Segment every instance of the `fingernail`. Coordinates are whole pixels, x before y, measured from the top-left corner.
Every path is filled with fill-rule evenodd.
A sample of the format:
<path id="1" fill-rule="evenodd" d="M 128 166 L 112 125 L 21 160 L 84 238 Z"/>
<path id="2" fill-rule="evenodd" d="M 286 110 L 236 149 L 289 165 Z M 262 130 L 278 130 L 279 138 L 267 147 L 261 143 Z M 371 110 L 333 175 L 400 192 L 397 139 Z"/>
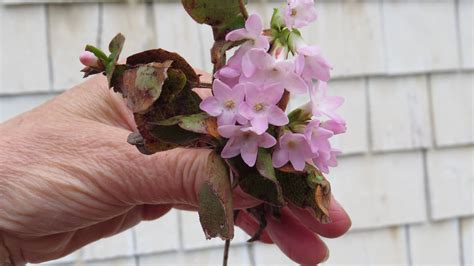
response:
<path id="1" fill-rule="evenodd" d="M 322 263 L 326 262 L 329 258 L 330 256 L 330 252 L 328 248 L 327 250 L 327 252 L 326 257 L 320 262 Z"/>

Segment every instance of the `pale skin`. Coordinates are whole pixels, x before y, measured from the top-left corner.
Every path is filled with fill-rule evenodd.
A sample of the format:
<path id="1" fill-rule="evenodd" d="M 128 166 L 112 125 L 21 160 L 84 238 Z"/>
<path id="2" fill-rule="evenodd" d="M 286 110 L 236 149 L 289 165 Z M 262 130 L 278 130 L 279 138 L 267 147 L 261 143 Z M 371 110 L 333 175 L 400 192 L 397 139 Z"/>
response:
<path id="1" fill-rule="evenodd" d="M 127 136 L 136 128 L 132 115 L 119 95 L 108 89 L 105 78 L 99 75 L 69 90 L 46 103 L 32 110 L 0 124 L 0 265 L 6 261 L 5 254 L 14 265 L 22 265 L 28 262 L 37 263 L 62 257 L 96 240 L 113 235 L 132 227 L 141 221 L 158 219 L 173 208 L 195 211 L 198 205 L 197 194 L 200 185 L 206 180 L 205 167 L 209 149 L 177 149 L 146 156 L 140 153 L 137 149 L 126 142 Z M 348 215 L 336 201 L 332 199 L 330 211 L 332 223 L 324 225 L 318 222 L 305 210 L 290 206 L 283 209 L 281 221 L 268 216 L 268 224 L 260 241 L 267 243 L 275 243 L 283 252 L 297 263 L 311 265 L 317 264 L 327 258 L 328 250 L 318 235 L 334 238 L 345 233 L 351 225 Z M 240 212 L 236 224 L 252 236 L 258 227 L 257 221 L 248 213 Z M 236 209 L 244 209 L 261 203 L 237 189 L 234 193 L 234 204 Z"/>

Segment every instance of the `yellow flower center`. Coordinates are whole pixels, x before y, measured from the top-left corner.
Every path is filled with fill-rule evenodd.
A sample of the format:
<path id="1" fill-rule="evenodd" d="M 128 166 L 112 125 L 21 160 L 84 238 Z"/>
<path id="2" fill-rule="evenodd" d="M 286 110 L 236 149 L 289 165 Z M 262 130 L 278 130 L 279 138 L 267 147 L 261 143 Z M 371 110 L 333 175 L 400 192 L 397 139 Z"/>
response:
<path id="1" fill-rule="evenodd" d="M 291 8 L 291 16 L 296 16 L 297 15 L 297 11 L 294 7 L 292 10 Z"/>
<path id="2" fill-rule="evenodd" d="M 235 104 L 234 101 L 230 100 L 229 100 L 227 101 L 226 101 L 224 105 L 226 109 L 231 109 L 235 108 Z"/>
<path id="3" fill-rule="evenodd" d="M 288 148 L 292 149 L 296 147 L 297 145 L 297 143 L 293 141 L 289 141 L 288 144 L 287 142 Z"/>
<path id="4" fill-rule="evenodd" d="M 264 107 L 265 106 L 261 103 L 257 103 L 259 104 L 254 105 L 254 110 L 257 112 L 261 111 Z"/>

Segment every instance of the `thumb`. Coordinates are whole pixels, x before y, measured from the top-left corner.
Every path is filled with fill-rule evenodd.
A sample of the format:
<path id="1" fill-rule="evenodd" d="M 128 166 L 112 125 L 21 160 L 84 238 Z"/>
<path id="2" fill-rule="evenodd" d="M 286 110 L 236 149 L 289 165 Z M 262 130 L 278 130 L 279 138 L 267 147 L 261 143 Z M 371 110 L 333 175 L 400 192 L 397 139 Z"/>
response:
<path id="1" fill-rule="evenodd" d="M 130 132 L 121 129 L 117 136 L 116 141 L 120 141 L 119 148 L 115 151 L 111 151 L 111 157 L 112 165 L 118 167 L 120 186 L 123 192 L 122 199 L 133 205 L 146 204 L 163 204 L 186 205 L 193 207 L 198 206 L 198 193 L 201 186 L 209 177 L 207 167 L 208 157 L 212 151 L 208 149 L 203 149 L 179 148 L 150 155 L 141 154 L 134 146 L 128 144 L 125 140 Z M 258 205 L 260 201 L 251 197 L 238 188 L 233 192 L 234 208 L 247 208 Z"/>

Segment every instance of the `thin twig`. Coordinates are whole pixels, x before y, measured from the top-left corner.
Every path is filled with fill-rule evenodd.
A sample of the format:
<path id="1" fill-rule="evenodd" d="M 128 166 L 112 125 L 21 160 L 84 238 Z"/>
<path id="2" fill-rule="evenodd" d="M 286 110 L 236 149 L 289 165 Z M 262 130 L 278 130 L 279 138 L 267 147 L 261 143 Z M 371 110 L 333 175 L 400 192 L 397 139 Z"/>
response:
<path id="1" fill-rule="evenodd" d="M 227 266 L 228 262 L 229 251 L 230 247 L 230 242 L 231 240 L 229 239 L 225 241 L 225 247 L 223 261 L 223 266 Z"/>
<path id="2" fill-rule="evenodd" d="M 198 86 L 200 88 L 212 88 L 212 83 L 202 82 L 200 82 Z"/>
<path id="3" fill-rule="evenodd" d="M 248 13 L 245 6 L 244 0 L 239 0 L 239 7 L 242 14 L 245 19 L 249 18 L 248 17 Z"/>
<path id="4" fill-rule="evenodd" d="M 212 83 L 202 82 L 190 82 L 191 87 L 194 88 L 204 88 L 211 89 L 212 87 Z"/>

